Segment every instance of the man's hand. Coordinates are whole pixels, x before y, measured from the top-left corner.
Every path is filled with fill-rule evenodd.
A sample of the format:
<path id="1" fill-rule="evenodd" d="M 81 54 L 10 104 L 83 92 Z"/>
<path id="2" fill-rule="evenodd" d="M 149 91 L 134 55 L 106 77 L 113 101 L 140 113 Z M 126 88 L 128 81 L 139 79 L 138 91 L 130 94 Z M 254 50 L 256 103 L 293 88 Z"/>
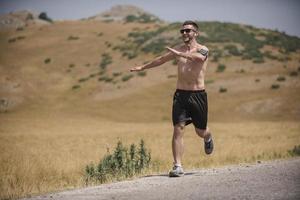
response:
<path id="1" fill-rule="evenodd" d="M 138 71 L 142 71 L 143 69 L 143 67 L 141 66 L 137 66 L 132 68 L 131 67 L 130 72 Z"/>
<path id="2" fill-rule="evenodd" d="M 168 50 L 176 55 L 180 56 L 180 53 L 182 53 L 172 48 L 168 47 L 165 48 L 168 49 Z"/>

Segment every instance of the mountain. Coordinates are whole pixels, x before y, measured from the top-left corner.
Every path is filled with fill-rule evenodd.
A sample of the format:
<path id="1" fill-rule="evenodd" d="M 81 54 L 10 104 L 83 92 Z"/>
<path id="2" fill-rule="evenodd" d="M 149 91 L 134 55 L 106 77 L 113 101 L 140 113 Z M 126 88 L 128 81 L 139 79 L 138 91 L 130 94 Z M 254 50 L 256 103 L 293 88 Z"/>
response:
<path id="1" fill-rule="evenodd" d="M 138 73 L 129 73 L 130 67 L 150 60 L 166 52 L 165 46 L 172 46 L 181 42 L 179 31 L 180 23 L 167 24 L 154 21 L 142 22 L 138 20 L 129 21 L 125 23 L 109 20 L 99 20 L 94 19 L 74 21 L 61 21 L 53 23 L 49 26 L 39 26 L 33 22 L 31 26 L 25 26 L 21 29 L 0 29 L 0 115 L 7 113 L 32 112 L 36 110 L 48 112 L 49 108 L 63 110 L 67 113 L 71 112 L 86 113 L 97 115 L 106 119 L 122 121 L 129 121 L 135 119 L 139 121 L 157 121 L 169 119 L 169 106 L 176 83 L 176 63 L 170 62 L 158 68 Z M 209 65 L 206 78 L 207 86 L 210 96 L 211 113 L 215 120 L 232 120 L 291 120 L 300 119 L 300 109 L 298 103 L 300 99 L 299 89 L 300 39 L 278 32 L 239 24 L 215 22 L 198 22 L 201 33 L 198 41 L 208 46 L 210 50 Z M 143 11 L 134 7 L 126 7 L 118 6 L 100 15 L 110 17 L 114 20 L 130 15 L 143 15 Z M 26 23 L 36 19 L 32 14 L 25 12 L 21 14 L 9 14 L 22 22 Z M 108 111 L 118 106 L 118 113 Z M 131 14 L 130 9 L 135 10 Z"/>
<path id="2" fill-rule="evenodd" d="M 159 18 L 145 11 L 138 7 L 130 5 L 117 5 L 115 6 L 114 6 L 109 10 L 88 18 L 90 20 L 99 20 L 112 21 L 110 20 L 117 21 L 121 21 L 130 22 L 135 21 L 145 23 L 150 22 L 161 21 Z"/>
<path id="3" fill-rule="evenodd" d="M 26 10 L 22 10 L 22 11 L 11 12 L 11 13 L 0 16 L 0 29 L 11 28 L 20 28 L 28 25 L 35 24 L 48 24 L 52 22 L 52 21 L 47 15 L 45 12 L 37 13 L 31 12 Z"/>

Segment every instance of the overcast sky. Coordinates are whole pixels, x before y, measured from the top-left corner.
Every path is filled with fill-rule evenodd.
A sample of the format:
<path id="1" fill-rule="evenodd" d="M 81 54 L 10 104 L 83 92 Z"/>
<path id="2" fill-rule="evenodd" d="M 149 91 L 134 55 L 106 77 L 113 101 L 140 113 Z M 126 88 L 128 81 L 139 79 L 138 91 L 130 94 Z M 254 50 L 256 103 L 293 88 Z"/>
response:
<path id="1" fill-rule="evenodd" d="M 177 21 L 181 22 L 188 19 L 203 21 L 216 21 L 240 23 L 252 25 L 261 28 L 275 29 L 286 32 L 288 34 L 300 37 L 300 0 L 179 0 L 181 1 L 173 0 L 111 0 L 0 0 L 0 14 L 7 13 L 17 10 L 45 11 L 50 18 L 58 20 L 80 19 L 89 17 L 109 9 L 114 5 L 127 4 L 138 6 L 146 11 L 151 13 L 166 21 L 172 22 Z"/>

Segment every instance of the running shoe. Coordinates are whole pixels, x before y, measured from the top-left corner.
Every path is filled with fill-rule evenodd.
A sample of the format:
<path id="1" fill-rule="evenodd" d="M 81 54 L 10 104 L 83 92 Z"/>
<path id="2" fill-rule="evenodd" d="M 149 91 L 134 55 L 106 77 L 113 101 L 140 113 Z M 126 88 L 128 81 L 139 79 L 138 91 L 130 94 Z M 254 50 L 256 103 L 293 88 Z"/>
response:
<path id="1" fill-rule="evenodd" d="M 169 177 L 180 177 L 184 175 L 184 172 L 182 167 L 181 166 L 177 166 L 175 165 L 171 171 L 169 173 Z"/>
<path id="2" fill-rule="evenodd" d="M 214 146 L 212 136 L 208 142 L 205 142 L 204 140 L 204 146 L 206 155 L 207 154 L 211 154 L 213 152 Z"/>

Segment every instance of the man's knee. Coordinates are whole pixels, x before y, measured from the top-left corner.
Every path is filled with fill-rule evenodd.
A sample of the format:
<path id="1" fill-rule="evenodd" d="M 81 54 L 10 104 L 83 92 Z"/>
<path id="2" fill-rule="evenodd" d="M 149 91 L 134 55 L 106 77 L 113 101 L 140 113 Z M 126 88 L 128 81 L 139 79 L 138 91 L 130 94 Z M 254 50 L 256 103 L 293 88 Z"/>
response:
<path id="1" fill-rule="evenodd" d="M 208 133 L 208 128 L 206 129 L 201 129 L 195 128 L 197 134 L 201 137 L 205 137 Z"/>
<path id="2" fill-rule="evenodd" d="M 183 123 L 179 123 L 175 125 L 174 128 L 174 132 L 177 131 L 183 131 L 185 126 L 185 124 Z"/>
<path id="3" fill-rule="evenodd" d="M 182 137 L 183 136 L 185 124 L 183 123 L 179 123 L 175 125 L 174 128 L 174 135 L 173 133 L 174 137 Z"/>

